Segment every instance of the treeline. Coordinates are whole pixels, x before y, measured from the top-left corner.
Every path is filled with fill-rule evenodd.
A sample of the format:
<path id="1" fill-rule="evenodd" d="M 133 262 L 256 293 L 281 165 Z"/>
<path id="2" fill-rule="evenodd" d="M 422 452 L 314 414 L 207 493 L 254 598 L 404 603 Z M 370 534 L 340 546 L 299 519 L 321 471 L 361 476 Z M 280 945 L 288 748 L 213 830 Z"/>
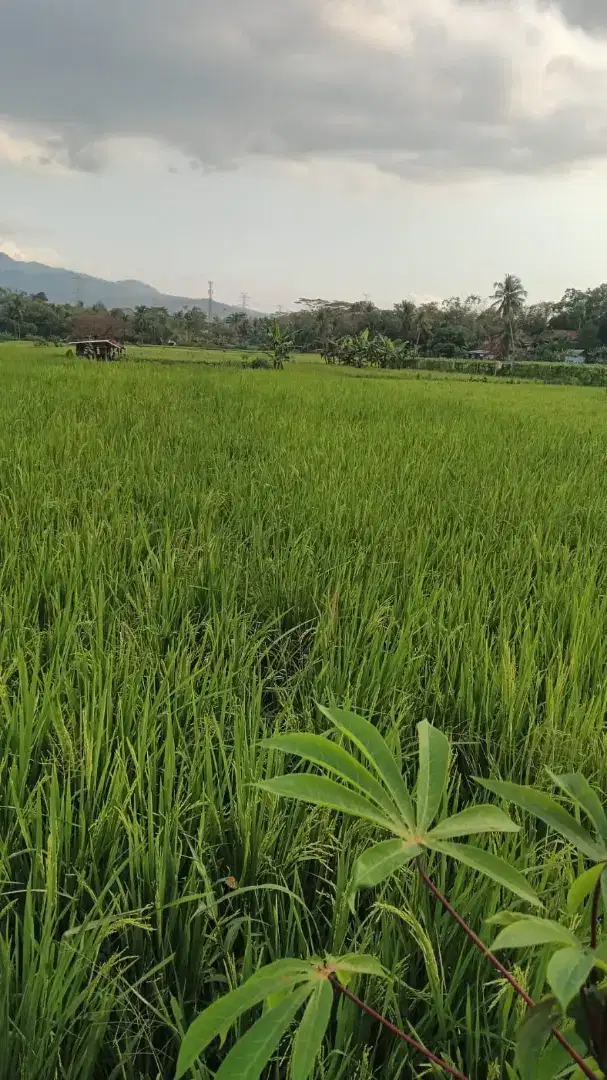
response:
<path id="1" fill-rule="evenodd" d="M 380 336 L 387 341 L 403 343 L 424 357 L 465 357 L 474 352 L 539 361 L 560 359 L 574 349 L 582 350 L 587 360 L 607 360 L 607 283 L 585 291 L 569 288 L 559 301 L 529 305 L 520 279 L 508 274 L 487 301 L 475 295 L 419 305 L 406 299 L 386 310 L 366 301 L 354 302 L 301 298 L 294 311 L 261 318 L 249 316 L 244 310 L 210 322 L 201 308 L 186 308 L 172 315 L 166 308 L 139 306 L 133 310 L 50 303 L 44 294 L 28 295 L 0 290 L 0 337 L 63 341 L 88 338 L 111 338 L 127 344 L 200 346 L 227 348 L 263 348 L 275 324 L 298 351 L 330 353 L 332 344 L 368 331 L 371 338 Z"/>

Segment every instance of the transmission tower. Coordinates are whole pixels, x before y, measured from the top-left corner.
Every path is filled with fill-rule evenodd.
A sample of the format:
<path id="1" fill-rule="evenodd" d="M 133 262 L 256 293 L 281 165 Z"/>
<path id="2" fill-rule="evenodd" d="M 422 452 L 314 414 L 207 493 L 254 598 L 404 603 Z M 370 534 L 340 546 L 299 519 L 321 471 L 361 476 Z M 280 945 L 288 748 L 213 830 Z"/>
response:
<path id="1" fill-rule="evenodd" d="M 214 287 L 214 282 L 209 279 L 208 286 L 208 321 L 210 325 L 212 323 L 213 309 Z"/>

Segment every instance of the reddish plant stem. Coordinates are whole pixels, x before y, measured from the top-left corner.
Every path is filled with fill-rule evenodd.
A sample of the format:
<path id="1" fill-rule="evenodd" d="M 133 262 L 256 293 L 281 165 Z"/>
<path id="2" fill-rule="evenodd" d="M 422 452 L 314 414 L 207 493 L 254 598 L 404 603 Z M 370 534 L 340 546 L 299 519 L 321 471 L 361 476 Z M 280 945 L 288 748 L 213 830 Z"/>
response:
<path id="1" fill-rule="evenodd" d="M 435 1055 L 421 1044 L 394 1025 L 379 1013 L 360 999 L 340 983 L 333 973 L 329 979 L 334 988 L 350 1000 L 394 1035 L 404 1041 L 428 1060 L 442 1069 L 457 1080 L 468 1080 L 463 1074 Z"/>
<path id="2" fill-rule="evenodd" d="M 421 878 L 429 890 L 479 950 L 525 1002 L 529 1008 L 535 1008 L 535 1002 L 511 973 L 497 958 L 452 906 L 446 898 L 426 874 L 418 860 L 416 864 Z M 552 1034 L 563 1047 L 585 1076 L 590 1080 L 598 1080 L 597 1076 L 557 1028 L 553 1026 Z"/>

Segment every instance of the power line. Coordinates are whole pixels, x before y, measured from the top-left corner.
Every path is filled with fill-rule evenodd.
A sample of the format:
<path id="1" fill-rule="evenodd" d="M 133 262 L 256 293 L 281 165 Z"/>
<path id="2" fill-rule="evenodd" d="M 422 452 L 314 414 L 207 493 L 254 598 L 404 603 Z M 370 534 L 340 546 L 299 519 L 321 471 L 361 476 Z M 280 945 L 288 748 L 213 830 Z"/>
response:
<path id="1" fill-rule="evenodd" d="M 212 321 L 213 311 L 214 281 L 209 280 L 208 285 L 208 321 L 210 325 Z"/>

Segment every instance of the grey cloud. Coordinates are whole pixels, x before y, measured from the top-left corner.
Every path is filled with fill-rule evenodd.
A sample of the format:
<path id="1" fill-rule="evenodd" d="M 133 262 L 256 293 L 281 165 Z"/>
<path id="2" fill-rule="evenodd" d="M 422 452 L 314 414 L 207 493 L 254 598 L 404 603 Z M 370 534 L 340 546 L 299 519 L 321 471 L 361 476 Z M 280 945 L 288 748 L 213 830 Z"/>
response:
<path id="1" fill-rule="evenodd" d="M 604 0 L 560 0 L 560 8 L 568 21 L 575 25 L 591 31 L 607 31 L 607 5 Z"/>
<path id="2" fill-rule="evenodd" d="M 500 41 L 488 48 L 486 39 L 452 35 L 447 27 L 421 15 L 413 26 L 414 45 L 411 51 L 386 48 L 371 38 L 350 36 L 327 19 L 323 0 L 156 0 L 3 0 L 0 43 L 0 112 L 19 125 L 37 125 L 75 167 L 92 170 L 103 168 L 103 141 L 110 136 L 148 136 L 182 151 L 190 161 L 209 168 L 231 168 L 252 154 L 293 160 L 318 157 L 370 162 L 405 176 L 439 178 L 483 170 L 522 173 L 559 169 L 606 152 L 607 112 L 604 77 L 576 65 L 560 65 L 572 85 L 571 104 L 558 106 L 546 116 L 524 112 L 513 96 L 517 57 L 509 55 Z M 590 20 L 604 0 L 561 0 L 566 16 Z"/>

